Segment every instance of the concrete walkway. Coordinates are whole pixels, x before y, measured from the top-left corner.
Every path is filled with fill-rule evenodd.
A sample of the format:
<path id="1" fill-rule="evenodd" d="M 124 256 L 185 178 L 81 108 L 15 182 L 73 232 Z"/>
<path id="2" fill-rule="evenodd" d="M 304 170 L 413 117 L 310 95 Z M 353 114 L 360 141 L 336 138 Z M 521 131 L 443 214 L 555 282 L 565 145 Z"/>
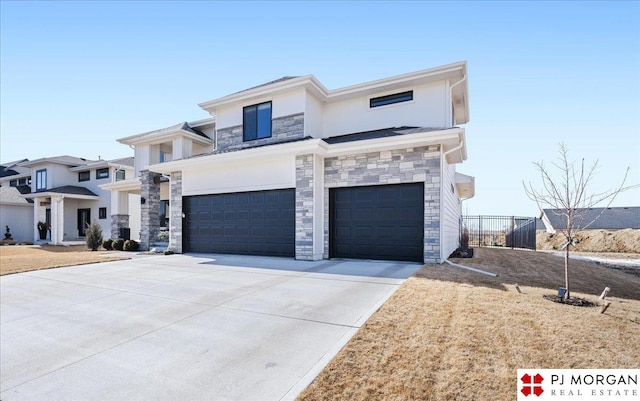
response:
<path id="1" fill-rule="evenodd" d="M 303 262 L 290 259 L 212 255 L 162 255 L 136 258 L 131 260 L 38 271 L 0 277 L 0 397 L 3 401 L 22 400 L 292 400 L 301 392 L 365 322 L 420 265 L 407 263 L 352 261 L 333 261 Z"/>

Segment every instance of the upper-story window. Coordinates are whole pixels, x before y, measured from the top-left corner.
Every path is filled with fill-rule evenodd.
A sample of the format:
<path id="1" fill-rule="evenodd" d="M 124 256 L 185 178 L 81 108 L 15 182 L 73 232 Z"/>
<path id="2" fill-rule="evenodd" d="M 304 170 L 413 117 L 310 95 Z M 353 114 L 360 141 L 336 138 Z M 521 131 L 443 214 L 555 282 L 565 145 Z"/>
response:
<path id="1" fill-rule="evenodd" d="M 78 173 L 78 180 L 79 182 L 88 181 L 90 180 L 90 171 L 83 171 Z"/>
<path id="2" fill-rule="evenodd" d="M 43 191 L 47 189 L 47 171 L 46 169 L 36 170 L 36 191 Z"/>
<path id="3" fill-rule="evenodd" d="M 372 98 L 370 100 L 370 108 L 378 107 L 402 102 L 411 101 L 413 100 L 413 91 L 408 91 L 384 96 Z"/>
<path id="4" fill-rule="evenodd" d="M 97 169 L 96 172 L 96 179 L 100 179 L 109 178 L 109 168 L 103 168 L 101 169 Z"/>
<path id="5" fill-rule="evenodd" d="M 120 181 L 125 180 L 126 177 L 125 170 L 116 170 L 115 175 L 115 179 L 116 181 Z"/>
<path id="6" fill-rule="evenodd" d="M 10 180 L 10 186 L 13 187 L 17 187 L 18 185 L 18 181 L 16 180 Z"/>
<path id="7" fill-rule="evenodd" d="M 260 104 L 249 106 L 243 108 L 243 141 L 249 141 L 271 137 L 272 133 L 272 126 L 271 122 L 272 114 L 272 102 L 266 102 Z"/>

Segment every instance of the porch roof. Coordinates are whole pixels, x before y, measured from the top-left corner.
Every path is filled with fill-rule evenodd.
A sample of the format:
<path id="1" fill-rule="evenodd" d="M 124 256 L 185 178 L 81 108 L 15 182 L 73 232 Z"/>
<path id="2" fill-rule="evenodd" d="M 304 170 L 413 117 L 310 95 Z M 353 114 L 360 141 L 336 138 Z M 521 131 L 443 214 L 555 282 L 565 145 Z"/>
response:
<path id="1" fill-rule="evenodd" d="M 44 191 L 27 194 L 22 196 L 28 199 L 33 198 L 50 197 L 55 196 L 64 195 L 65 198 L 84 199 L 89 200 L 99 200 L 99 196 L 93 192 L 86 188 L 77 186 L 72 186 L 68 185 L 54 188 Z"/>

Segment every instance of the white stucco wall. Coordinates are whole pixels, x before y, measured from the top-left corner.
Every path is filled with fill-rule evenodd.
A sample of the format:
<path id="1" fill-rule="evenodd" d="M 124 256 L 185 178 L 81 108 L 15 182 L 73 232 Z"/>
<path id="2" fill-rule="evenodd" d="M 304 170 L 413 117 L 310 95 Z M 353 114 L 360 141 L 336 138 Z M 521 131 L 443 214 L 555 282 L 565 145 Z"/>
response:
<path id="1" fill-rule="evenodd" d="M 183 170 L 183 195 L 187 196 L 194 195 L 224 193 L 289 188 L 295 188 L 295 155 L 247 161 L 204 168 L 187 169 Z"/>
<path id="2" fill-rule="evenodd" d="M 34 233 L 34 212 L 32 203 L 28 205 L 0 205 L 0 240 L 4 239 L 4 235 L 6 231 L 6 226 L 8 225 L 13 239 L 17 241 L 33 241 Z"/>
<path id="3" fill-rule="evenodd" d="M 459 232 L 461 213 L 461 203 L 455 185 L 455 165 L 449 165 L 446 161 L 446 157 L 441 157 L 442 184 L 441 191 L 441 236 L 442 234 L 441 242 L 441 260 L 446 260 L 453 251 L 459 247 Z"/>
<path id="4" fill-rule="evenodd" d="M 272 119 L 305 112 L 305 91 L 301 88 L 292 91 L 265 97 L 254 98 L 241 103 L 237 103 L 225 106 L 218 109 L 216 115 L 216 125 L 217 129 L 221 129 L 241 125 L 243 124 L 243 107 L 270 101 L 272 102 Z"/>
<path id="5" fill-rule="evenodd" d="M 129 204 L 129 221 L 130 235 L 132 240 L 140 241 L 141 219 L 141 207 L 140 200 L 141 196 L 137 194 L 128 194 Z M 109 237 L 107 235 L 105 238 Z"/>
<path id="6" fill-rule="evenodd" d="M 305 136 L 310 136 L 316 138 L 323 138 L 324 114 L 324 104 L 315 97 L 311 93 L 307 92 L 305 96 L 305 105 L 304 126 Z"/>
<path id="7" fill-rule="evenodd" d="M 385 128 L 405 126 L 430 127 L 450 127 L 452 122 L 448 119 L 447 92 L 447 83 L 444 81 L 435 83 L 417 86 L 412 86 L 379 93 L 369 96 L 329 103 L 324 106 L 324 123 L 323 136 L 327 137 Z M 398 93 L 409 90 L 413 90 L 413 100 L 374 108 L 370 108 L 369 103 L 370 98 Z"/>

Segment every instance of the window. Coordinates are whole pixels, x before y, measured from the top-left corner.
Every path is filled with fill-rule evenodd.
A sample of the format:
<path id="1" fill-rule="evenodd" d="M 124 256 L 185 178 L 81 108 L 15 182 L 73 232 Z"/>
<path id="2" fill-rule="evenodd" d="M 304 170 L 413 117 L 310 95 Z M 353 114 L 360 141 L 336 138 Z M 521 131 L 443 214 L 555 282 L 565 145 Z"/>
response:
<path id="1" fill-rule="evenodd" d="M 46 190 L 47 186 L 47 172 L 46 168 L 41 170 L 37 170 L 36 173 L 36 191 L 42 191 Z"/>
<path id="2" fill-rule="evenodd" d="M 96 179 L 100 179 L 109 178 L 109 168 L 103 168 L 101 169 L 97 169 L 96 172 Z"/>
<path id="3" fill-rule="evenodd" d="M 168 226 L 169 218 L 169 200 L 161 200 L 160 203 L 159 217 L 160 219 L 160 227 L 166 227 Z"/>
<path id="4" fill-rule="evenodd" d="M 27 180 L 26 178 L 22 178 L 18 180 L 18 185 L 20 186 L 27 185 Z"/>
<path id="5" fill-rule="evenodd" d="M 78 173 L 78 181 L 80 182 L 85 181 L 89 181 L 90 179 L 90 171 L 83 171 Z"/>
<path id="6" fill-rule="evenodd" d="M 399 93 L 378 97 L 370 99 L 370 108 L 378 107 L 396 103 L 404 102 L 413 100 L 413 91 L 408 91 Z"/>
<path id="7" fill-rule="evenodd" d="M 271 131 L 272 127 L 271 120 L 272 115 L 271 106 L 271 102 L 268 102 L 250 106 L 248 106 L 243 108 L 243 141 L 249 141 L 271 137 Z"/>
<path id="8" fill-rule="evenodd" d="M 125 170 L 116 170 L 115 175 L 115 179 L 116 181 L 120 181 L 125 180 L 126 176 Z"/>
<path id="9" fill-rule="evenodd" d="M 11 187 L 15 187 L 18 186 L 18 181 L 16 180 L 10 180 L 10 185 Z"/>
<path id="10" fill-rule="evenodd" d="M 106 207 L 102 207 L 100 208 L 99 209 L 99 219 L 106 219 L 107 217 L 107 209 Z"/>

